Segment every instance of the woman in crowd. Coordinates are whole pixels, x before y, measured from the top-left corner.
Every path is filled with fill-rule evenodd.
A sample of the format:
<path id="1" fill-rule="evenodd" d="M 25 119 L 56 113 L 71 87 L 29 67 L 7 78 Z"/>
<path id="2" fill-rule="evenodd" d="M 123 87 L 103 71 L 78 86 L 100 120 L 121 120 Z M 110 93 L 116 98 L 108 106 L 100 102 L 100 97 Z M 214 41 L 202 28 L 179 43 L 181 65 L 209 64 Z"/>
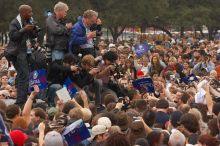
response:
<path id="1" fill-rule="evenodd" d="M 132 80 L 136 79 L 138 77 L 136 75 L 137 71 L 133 65 L 132 61 L 130 59 L 126 59 L 124 68 L 124 72 L 127 77 Z"/>
<path id="2" fill-rule="evenodd" d="M 182 74 L 185 76 L 190 76 L 188 75 L 192 74 L 192 69 L 190 67 L 189 62 L 184 62 L 183 65 L 183 69 Z"/>
<path id="3" fill-rule="evenodd" d="M 163 67 L 161 63 L 158 55 L 153 55 L 151 59 L 151 63 L 148 65 L 148 69 L 150 74 L 155 71 L 159 73 L 160 74 L 164 67 Z"/>

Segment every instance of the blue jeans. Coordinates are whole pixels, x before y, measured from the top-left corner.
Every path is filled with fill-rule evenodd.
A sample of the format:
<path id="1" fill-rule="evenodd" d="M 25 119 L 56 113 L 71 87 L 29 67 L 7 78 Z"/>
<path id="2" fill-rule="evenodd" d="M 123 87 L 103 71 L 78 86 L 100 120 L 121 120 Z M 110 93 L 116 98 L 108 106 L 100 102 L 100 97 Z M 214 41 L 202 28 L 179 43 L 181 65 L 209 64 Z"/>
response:
<path id="1" fill-rule="evenodd" d="M 64 56 L 64 51 L 60 50 L 53 50 L 52 53 L 52 61 L 58 60 L 62 60 Z"/>

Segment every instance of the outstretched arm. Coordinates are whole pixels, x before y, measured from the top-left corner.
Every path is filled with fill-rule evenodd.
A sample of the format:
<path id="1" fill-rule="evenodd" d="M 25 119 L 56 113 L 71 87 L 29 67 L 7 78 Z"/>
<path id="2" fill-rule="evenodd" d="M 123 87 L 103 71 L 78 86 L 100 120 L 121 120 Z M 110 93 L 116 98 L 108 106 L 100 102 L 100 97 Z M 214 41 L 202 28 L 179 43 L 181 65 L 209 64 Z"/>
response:
<path id="1" fill-rule="evenodd" d="M 26 102 L 22 112 L 22 115 L 26 120 L 29 125 L 31 121 L 30 120 L 30 116 L 33 103 L 34 98 L 39 92 L 39 88 L 36 84 L 34 87 L 34 91 L 32 91 L 30 96 L 28 98 Z"/>

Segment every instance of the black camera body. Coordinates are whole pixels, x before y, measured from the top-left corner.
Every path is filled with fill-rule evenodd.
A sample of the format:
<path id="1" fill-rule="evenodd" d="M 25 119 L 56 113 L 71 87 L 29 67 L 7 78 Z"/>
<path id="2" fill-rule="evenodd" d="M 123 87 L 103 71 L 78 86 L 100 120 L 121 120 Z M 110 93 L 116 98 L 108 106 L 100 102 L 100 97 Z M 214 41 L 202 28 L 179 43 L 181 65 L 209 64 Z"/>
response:
<path id="1" fill-rule="evenodd" d="M 114 64 L 115 68 L 114 70 L 111 70 L 110 75 L 114 77 L 115 79 L 119 79 L 123 77 L 124 75 L 122 69 L 118 64 Z"/>
<path id="2" fill-rule="evenodd" d="M 118 100 L 118 102 L 120 102 L 124 104 L 124 105 L 121 110 L 126 112 L 131 106 L 130 104 L 130 100 L 126 100 L 126 97 L 119 97 Z"/>
<path id="3" fill-rule="evenodd" d="M 30 19 L 28 24 L 34 25 L 34 28 L 33 29 L 36 34 L 38 34 L 41 30 L 41 28 L 36 24 L 38 23 L 34 21 L 32 17 L 31 19 Z"/>
<path id="4" fill-rule="evenodd" d="M 96 36 L 99 36 L 97 37 L 102 36 L 103 32 L 102 34 L 101 27 L 103 26 L 95 24 L 94 24 L 90 27 L 90 31 L 96 31 Z"/>

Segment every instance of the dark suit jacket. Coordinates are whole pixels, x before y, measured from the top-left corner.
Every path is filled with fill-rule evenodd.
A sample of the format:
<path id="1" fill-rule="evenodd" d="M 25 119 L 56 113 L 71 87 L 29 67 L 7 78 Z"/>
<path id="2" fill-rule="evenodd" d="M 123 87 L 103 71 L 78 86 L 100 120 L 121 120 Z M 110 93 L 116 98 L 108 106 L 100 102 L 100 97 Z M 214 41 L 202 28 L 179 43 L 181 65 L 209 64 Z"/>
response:
<path id="1" fill-rule="evenodd" d="M 26 41 L 27 39 L 31 39 L 37 36 L 36 35 L 33 30 L 33 32 L 26 32 L 23 27 L 22 29 L 17 19 L 16 18 L 12 20 L 9 26 L 9 43 L 6 50 L 6 53 L 16 57 L 19 53 L 26 53 L 27 50 L 26 45 Z"/>

